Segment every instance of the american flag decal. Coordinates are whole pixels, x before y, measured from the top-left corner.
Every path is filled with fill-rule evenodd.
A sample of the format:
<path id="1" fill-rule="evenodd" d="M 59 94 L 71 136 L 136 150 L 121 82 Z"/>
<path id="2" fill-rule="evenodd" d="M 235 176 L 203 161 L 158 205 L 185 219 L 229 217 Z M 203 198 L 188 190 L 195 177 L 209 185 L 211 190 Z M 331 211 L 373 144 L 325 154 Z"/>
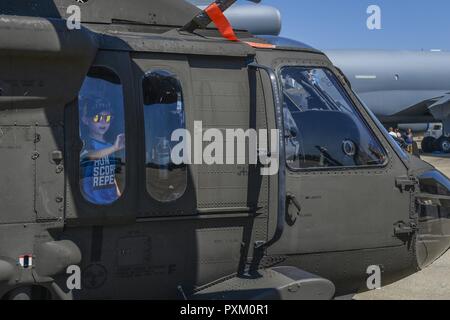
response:
<path id="1" fill-rule="evenodd" d="M 32 255 L 23 255 L 19 257 L 19 264 L 24 268 L 28 268 L 32 266 Z"/>

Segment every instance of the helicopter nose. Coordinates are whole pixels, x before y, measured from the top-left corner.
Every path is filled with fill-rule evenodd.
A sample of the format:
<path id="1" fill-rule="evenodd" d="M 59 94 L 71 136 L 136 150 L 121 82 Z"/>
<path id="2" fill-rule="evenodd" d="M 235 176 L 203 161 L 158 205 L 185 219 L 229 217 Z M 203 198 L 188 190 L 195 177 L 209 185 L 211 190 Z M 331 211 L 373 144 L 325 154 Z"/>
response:
<path id="1" fill-rule="evenodd" d="M 416 207 L 418 215 L 418 235 L 416 245 L 416 251 L 419 267 L 424 268 L 433 262 L 448 250 L 450 246 L 450 180 L 443 174 L 437 170 L 430 170 L 418 176 L 420 190 L 416 197 Z"/>

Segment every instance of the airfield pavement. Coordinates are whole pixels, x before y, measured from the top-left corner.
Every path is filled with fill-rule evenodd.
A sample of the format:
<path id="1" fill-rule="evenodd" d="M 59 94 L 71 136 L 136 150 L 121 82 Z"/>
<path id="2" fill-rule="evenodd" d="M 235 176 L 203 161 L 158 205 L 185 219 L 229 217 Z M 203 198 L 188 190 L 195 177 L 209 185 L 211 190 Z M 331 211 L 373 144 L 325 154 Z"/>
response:
<path id="1" fill-rule="evenodd" d="M 431 265 L 423 270 L 402 280 L 385 287 L 356 295 L 353 299 L 360 300 L 446 300 L 450 300 L 450 250 Z M 450 178 L 450 155 L 422 155 L 421 158 L 433 165 Z"/>

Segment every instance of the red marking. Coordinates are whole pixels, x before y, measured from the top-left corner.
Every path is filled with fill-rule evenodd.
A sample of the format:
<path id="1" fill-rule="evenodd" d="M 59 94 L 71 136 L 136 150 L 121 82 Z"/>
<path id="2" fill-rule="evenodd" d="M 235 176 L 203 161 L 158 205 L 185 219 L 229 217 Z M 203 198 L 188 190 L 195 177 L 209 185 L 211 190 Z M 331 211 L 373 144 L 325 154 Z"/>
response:
<path id="1" fill-rule="evenodd" d="M 231 41 L 239 41 L 231 25 L 228 20 L 225 16 L 222 11 L 216 3 L 213 3 L 205 9 L 205 11 L 214 23 L 223 37 Z"/>
<path id="2" fill-rule="evenodd" d="M 273 49 L 277 48 L 276 47 L 275 45 L 269 44 L 260 43 L 252 42 L 245 42 L 247 41 L 243 42 L 255 48 Z"/>
<path id="3" fill-rule="evenodd" d="M 223 37 L 231 41 L 236 42 L 240 42 L 233 29 L 230 23 L 220 8 L 216 3 L 213 3 L 204 10 L 214 23 Z M 252 42 L 243 42 L 249 45 L 256 48 L 261 48 L 272 49 L 276 46 L 269 44 L 258 43 Z"/>

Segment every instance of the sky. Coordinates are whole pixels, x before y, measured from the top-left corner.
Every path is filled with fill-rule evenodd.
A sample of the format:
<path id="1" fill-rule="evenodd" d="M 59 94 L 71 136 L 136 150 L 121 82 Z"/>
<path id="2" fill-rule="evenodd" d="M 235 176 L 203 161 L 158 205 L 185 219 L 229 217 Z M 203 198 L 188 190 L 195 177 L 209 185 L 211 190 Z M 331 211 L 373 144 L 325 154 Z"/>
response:
<path id="1" fill-rule="evenodd" d="M 321 50 L 332 49 L 394 49 L 423 50 L 440 49 L 450 52 L 450 0 L 262 0 L 262 4 L 273 6 L 280 10 L 283 18 L 283 25 L 281 35 L 287 37 L 304 42 Z M 369 16 L 366 12 L 369 5 L 378 5 L 381 10 L 381 30 L 368 30 L 367 25 L 367 20 Z M 250 2 L 239 0 L 239 3 L 246 4 Z"/>

